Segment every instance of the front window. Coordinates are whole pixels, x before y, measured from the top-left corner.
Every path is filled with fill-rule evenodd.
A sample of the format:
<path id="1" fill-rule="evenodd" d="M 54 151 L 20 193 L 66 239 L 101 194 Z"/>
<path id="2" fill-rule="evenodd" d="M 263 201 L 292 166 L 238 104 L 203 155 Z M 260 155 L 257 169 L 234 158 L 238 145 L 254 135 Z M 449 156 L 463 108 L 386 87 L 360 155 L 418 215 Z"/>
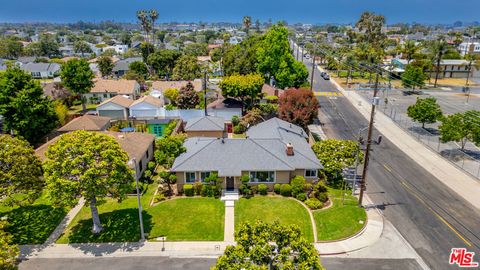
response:
<path id="1" fill-rule="evenodd" d="M 194 183 L 195 181 L 195 172 L 185 172 L 185 182 L 188 183 Z"/>
<path id="2" fill-rule="evenodd" d="M 201 172 L 200 174 L 200 178 L 202 182 L 204 182 L 206 178 L 210 176 L 211 172 Z"/>
<path id="3" fill-rule="evenodd" d="M 305 172 L 305 177 L 308 178 L 316 178 L 317 176 L 317 172 L 319 172 L 315 169 L 306 169 Z"/>
<path id="4" fill-rule="evenodd" d="M 250 172 L 250 182 L 274 182 L 275 178 L 275 173 L 272 171 L 252 171 L 254 172 Z"/>

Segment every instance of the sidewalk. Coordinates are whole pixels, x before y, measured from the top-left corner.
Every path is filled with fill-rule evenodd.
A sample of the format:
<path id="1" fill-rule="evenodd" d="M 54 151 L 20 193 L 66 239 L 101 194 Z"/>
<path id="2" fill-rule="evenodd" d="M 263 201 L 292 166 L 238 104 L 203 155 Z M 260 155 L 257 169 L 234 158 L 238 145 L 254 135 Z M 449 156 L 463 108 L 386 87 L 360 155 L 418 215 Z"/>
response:
<path id="1" fill-rule="evenodd" d="M 461 170 L 419 142 L 395 124 L 391 119 L 381 112 L 377 110 L 375 116 L 375 128 L 417 163 L 443 183 L 477 208 L 480 208 L 480 183 L 465 172 Z M 370 116 L 371 106 L 364 98 L 357 93 L 352 91 L 346 91 L 334 80 L 331 81 L 359 112 L 368 120 Z"/>

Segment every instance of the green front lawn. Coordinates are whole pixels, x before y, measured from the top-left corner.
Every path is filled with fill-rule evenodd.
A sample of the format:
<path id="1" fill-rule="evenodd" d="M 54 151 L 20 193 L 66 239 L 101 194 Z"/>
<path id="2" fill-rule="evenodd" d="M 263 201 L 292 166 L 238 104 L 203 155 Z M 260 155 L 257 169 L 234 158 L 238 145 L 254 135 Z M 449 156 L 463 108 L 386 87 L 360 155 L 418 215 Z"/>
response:
<path id="1" fill-rule="evenodd" d="M 43 244 L 49 236 L 55 229 L 67 213 L 68 209 L 64 208 L 54 208 L 51 203 L 44 194 L 31 205 L 11 207 L 0 205 L 0 217 L 6 217 L 9 224 L 6 231 L 12 234 L 15 243 L 20 245 L 27 244 Z"/>
<path id="2" fill-rule="evenodd" d="M 150 240 L 160 236 L 166 236 L 168 241 L 180 241 L 184 240 L 195 241 L 223 241 L 224 237 L 224 222 L 225 206 L 223 202 L 218 199 L 212 198 L 180 198 L 163 202 L 155 206 L 148 209 L 146 212 L 152 216 L 153 226 L 149 235 Z"/>
<path id="3" fill-rule="evenodd" d="M 347 195 L 345 197 L 344 204 L 342 204 L 342 191 L 340 190 L 329 189 L 329 197 L 333 200 L 333 204 L 330 208 L 323 210 L 317 210 L 313 212 L 317 231 L 317 237 L 319 241 L 329 241 L 342 239 L 353 235 L 362 229 L 366 221 L 366 213 L 364 208 L 358 207 L 358 201 L 355 196 Z M 351 191 L 347 191 L 349 194 Z"/>
<path id="4" fill-rule="evenodd" d="M 292 199 L 282 197 L 262 196 L 257 196 L 248 199 L 242 198 L 235 203 L 235 225 L 237 229 L 242 222 L 248 222 L 253 223 L 257 220 L 261 220 L 265 222 L 273 222 L 277 220 L 284 225 L 296 224 L 299 227 L 304 235 L 309 241 L 313 242 L 313 237 L 312 224 L 307 210 L 298 202 Z"/>
<path id="5" fill-rule="evenodd" d="M 81 104 L 79 105 L 75 105 L 69 108 L 69 114 L 78 114 L 83 112 L 83 108 Z M 94 110 L 96 109 L 97 105 L 98 104 L 91 104 L 87 103 L 86 106 L 87 111 Z"/>
<path id="6" fill-rule="evenodd" d="M 145 232 L 150 240 L 160 236 L 167 236 L 167 241 L 178 241 L 223 240 L 224 222 L 224 203 L 217 199 L 207 198 L 185 198 L 166 201 L 152 207 L 148 206 L 155 190 L 156 185 L 151 184 L 141 199 L 143 210 L 143 220 Z M 67 228 L 62 236 L 58 239 L 57 243 L 85 243 L 108 242 L 131 242 L 140 240 L 140 231 L 136 196 L 130 196 L 120 203 L 116 200 L 108 199 L 98 206 L 101 222 L 104 227 L 104 231 L 97 235 L 91 233 L 92 225 L 91 212 L 88 205 L 84 206 Z"/>

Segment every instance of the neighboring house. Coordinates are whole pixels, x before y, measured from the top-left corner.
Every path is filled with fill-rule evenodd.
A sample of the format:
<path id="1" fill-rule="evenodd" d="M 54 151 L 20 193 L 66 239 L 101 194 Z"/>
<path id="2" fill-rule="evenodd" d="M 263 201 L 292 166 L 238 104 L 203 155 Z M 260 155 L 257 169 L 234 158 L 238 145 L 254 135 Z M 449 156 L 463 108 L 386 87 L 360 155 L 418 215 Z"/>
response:
<path id="1" fill-rule="evenodd" d="M 189 81 L 154 81 L 151 88 L 152 90 L 156 90 L 161 92 L 162 94 L 166 89 L 173 88 L 180 90 L 182 87 L 186 86 Z M 192 81 L 190 81 L 193 85 L 196 92 L 202 91 L 202 80 L 200 79 L 196 79 Z"/>
<path id="2" fill-rule="evenodd" d="M 466 55 L 464 54 L 471 54 L 480 55 L 480 42 L 463 42 L 465 43 L 461 43 L 458 47 L 458 50 L 462 56 L 462 57 Z"/>
<path id="3" fill-rule="evenodd" d="M 31 74 L 33 78 L 39 78 L 43 79 L 48 78 L 52 78 L 58 76 L 60 71 L 60 65 L 57 63 L 26 63 L 21 66 L 21 69 Z"/>
<path id="4" fill-rule="evenodd" d="M 141 98 L 135 101 L 130 105 L 129 109 L 130 113 L 130 117 L 137 118 L 137 119 L 144 118 L 153 118 L 158 117 L 162 114 L 160 111 L 164 104 L 163 100 L 149 95 Z"/>
<path id="5" fill-rule="evenodd" d="M 124 120 L 128 119 L 129 113 L 129 108 L 133 101 L 133 100 L 126 98 L 122 96 L 116 96 L 105 101 L 98 105 L 96 109 L 99 116 L 110 117 L 108 118 L 119 120 Z"/>
<path id="6" fill-rule="evenodd" d="M 134 62 L 138 61 L 143 62 L 143 61 L 142 57 L 131 57 L 133 58 L 128 58 L 117 61 L 114 65 L 113 70 L 112 70 L 115 75 L 115 76 L 119 77 L 125 75 L 125 74 L 129 69 L 129 65 L 133 62 Z"/>
<path id="7" fill-rule="evenodd" d="M 97 79 L 94 86 L 89 93 L 83 95 L 89 101 L 93 103 L 98 102 L 102 102 L 108 99 L 118 95 L 124 95 L 133 100 L 137 98 L 140 94 L 140 85 L 134 80 L 122 80 L 124 79 L 117 80 Z"/>
<path id="8" fill-rule="evenodd" d="M 151 134 L 134 132 L 127 133 L 104 131 L 99 131 L 113 137 L 120 145 L 124 151 L 128 154 L 129 160 L 135 160 L 135 166 L 132 165 L 132 169 L 136 170 L 136 178 L 140 180 L 140 178 L 147 167 L 148 162 L 153 159 L 154 155 L 154 144 L 155 136 Z M 42 161 L 45 160 L 45 153 L 50 145 L 57 141 L 61 136 L 58 136 L 36 149 L 35 153 Z"/>
<path id="9" fill-rule="evenodd" d="M 60 53 L 64 56 L 74 56 L 75 54 L 75 50 L 73 46 L 68 45 L 66 46 L 59 47 L 59 49 Z"/>
<path id="10" fill-rule="evenodd" d="M 241 178 L 244 174 L 249 177 L 251 184 L 266 184 L 271 191 L 275 183 L 289 183 L 290 179 L 297 175 L 303 176 L 309 181 L 318 180 L 318 171 L 323 167 L 307 142 L 307 134 L 300 127 L 276 118 L 272 118 L 251 128 L 247 133 L 247 138 L 243 139 L 215 138 L 202 138 L 198 137 L 188 138 L 184 144 L 186 152 L 177 157 L 170 171 L 176 172 L 178 191 L 183 191 L 183 184 L 192 184 L 196 181 L 203 181 L 211 173 L 215 171 L 222 180 L 222 187 L 231 190 L 237 189 L 241 184 Z"/>
<path id="11" fill-rule="evenodd" d="M 264 98 L 268 96 L 273 96 L 280 97 L 284 92 L 284 90 L 280 89 L 277 88 L 268 84 L 264 84 L 261 91 L 263 95 Z"/>
<path id="12" fill-rule="evenodd" d="M 47 83 L 41 84 L 43 89 L 44 95 L 50 97 L 52 100 L 63 99 L 67 98 L 73 94 L 69 91 L 69 90 L 65 88 L 59 83 L 53 82 L 49 82 L 51 83 Z"/>
<path id="13" fill-rule="evenodd" d="M 468 67 L 468 60 L 447 59 L 441 61 L 440 66 L 439 78 L 466 78 L 469 72 Z M 407 64 L 407 60 L 403 59 L 398 59 L 396 58 L 391 60 L 391 63 L 395 66 L 397 71 L 400 76 L 404 71 Z M 428 72 L 431 78 L 435 78 L 436 74 L 436 63 L 432 68 L 433 69 Z M 473 72 L 469 75 L 471 76 Z"/>
<path id="14" fill-rule="evenodd" d="M 220 138 L 224 138 L 226 133 L 226 128 L 225 119 L 220 117 L 210 116 L 202 116 L 204 117 L 199 117 L 188 120 L 184 128 L 184 130 L 188 137 L 207 137 Z"/>
<path id="15" fill-rule="evenodd" d="M 56 131 L 63 132 L 68 132 L 77 130 L 98 131 L 103 131 L 107 130 L 110 126 L 110 117 L 105 117 L 93 115 L 84 115 L 79 117 L 75 118 Z"/>

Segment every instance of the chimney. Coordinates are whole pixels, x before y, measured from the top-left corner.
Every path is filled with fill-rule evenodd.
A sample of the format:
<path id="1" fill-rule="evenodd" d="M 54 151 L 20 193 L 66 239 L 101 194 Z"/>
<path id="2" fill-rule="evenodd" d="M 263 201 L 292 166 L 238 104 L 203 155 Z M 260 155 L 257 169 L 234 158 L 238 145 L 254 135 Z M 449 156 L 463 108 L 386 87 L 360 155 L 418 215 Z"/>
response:
<path id="1" fill-rule="evenodd" d="M 293 156 L 294 154 L 294 149 L 292 144 L 290 143 L 289 142 L 286 146 L 286 152 L 287 156 Z"/>

